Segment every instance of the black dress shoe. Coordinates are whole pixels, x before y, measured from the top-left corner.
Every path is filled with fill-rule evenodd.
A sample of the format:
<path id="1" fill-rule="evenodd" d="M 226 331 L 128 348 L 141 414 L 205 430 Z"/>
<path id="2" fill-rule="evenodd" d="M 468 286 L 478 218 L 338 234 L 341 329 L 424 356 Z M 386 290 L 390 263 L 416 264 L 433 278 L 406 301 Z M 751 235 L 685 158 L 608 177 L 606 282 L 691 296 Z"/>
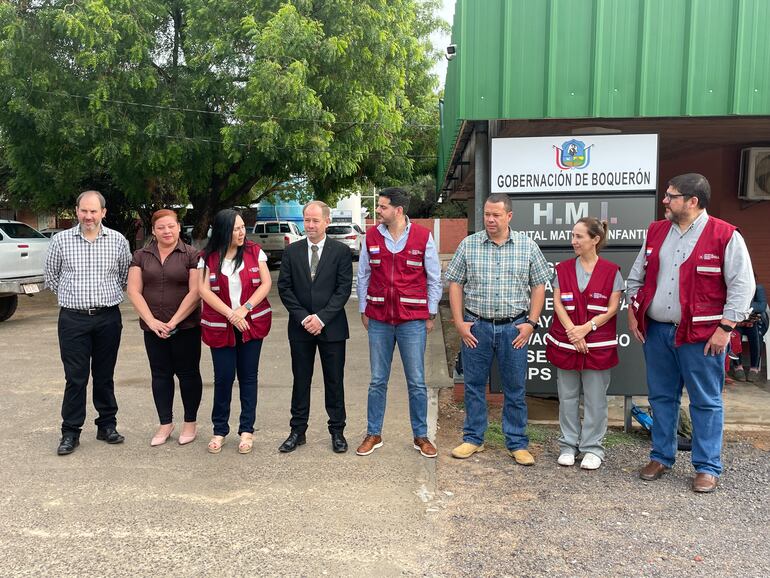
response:
<path id="1" fill-rule="evenodd" d="M 345 453 L 348 449 L 348 445 L 346 440 L 342 433 L 343 432 L 334 432 L 331 434 L 332 440 L 332 448 L 335 453 Z"/>
<path id="2" fill-rule="evenodd" d="M 104 428 L 98 428 L 96 438 L 98 440 L 105 441 L 109 444 L 116 444 L 123 443 L 125 439 L 122 435 L 118 433 L 114 427 L 108 427 Z"/>
<path id="3" fill-rule="evenodd" d="M 306 438 L 305 433 L 291 432 L 287 439 L 283 442 L 279 448 L 279 452 L 284 453 L 288 453 L 293 451 L 300 445 L 304 445 L 306 442 Z"/>
<path id="4" fill-rule="evenodd" d="M 79 445 L 79 437 L 72 435 L 63 435 L 60 441 L 57 451 L 57 455 L 67 455 L 72 453 Z"/>

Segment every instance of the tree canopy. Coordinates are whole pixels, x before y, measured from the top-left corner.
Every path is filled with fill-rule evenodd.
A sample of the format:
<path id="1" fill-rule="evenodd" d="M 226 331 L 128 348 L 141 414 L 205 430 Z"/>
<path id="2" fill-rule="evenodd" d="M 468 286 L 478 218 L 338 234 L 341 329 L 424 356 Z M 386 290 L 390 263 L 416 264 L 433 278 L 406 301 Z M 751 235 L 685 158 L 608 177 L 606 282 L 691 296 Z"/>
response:
<path id="1" fill-rule="evenodd" d="M 70 206 L 77 192 L 98 182 L 110 201 L 114 195 L 133 208 L 192 203 L 197 212 L 201 232 L 219 208 L 247 203 L 296 183 L 323 199 L 361 181 L 390 182 L 433 170 L 437 129 L 436 79 L 430 71 L 436 56 L 427 36 L 442 23 L 433 17 L 436 0 L 18 0 L 0 4 L 0 139 L 9 174 L 7 195 L 37 207 Z"/>

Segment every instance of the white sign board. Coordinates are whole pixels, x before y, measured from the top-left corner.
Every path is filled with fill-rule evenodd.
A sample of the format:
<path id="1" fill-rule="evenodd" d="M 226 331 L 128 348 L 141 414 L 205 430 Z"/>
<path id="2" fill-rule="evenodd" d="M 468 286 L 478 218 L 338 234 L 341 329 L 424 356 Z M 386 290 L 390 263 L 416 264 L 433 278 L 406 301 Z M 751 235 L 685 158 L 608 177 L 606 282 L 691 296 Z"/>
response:
<path id="1" fill-rule="evenodd" d="M 567 136 L 520 138 L 492 138 L 491 153 L 491 192 L 497 193 L 595 192 L 600 191 L 651 191 L 657 188 L 658 134 L 637 134 L 631 135 Z"/>

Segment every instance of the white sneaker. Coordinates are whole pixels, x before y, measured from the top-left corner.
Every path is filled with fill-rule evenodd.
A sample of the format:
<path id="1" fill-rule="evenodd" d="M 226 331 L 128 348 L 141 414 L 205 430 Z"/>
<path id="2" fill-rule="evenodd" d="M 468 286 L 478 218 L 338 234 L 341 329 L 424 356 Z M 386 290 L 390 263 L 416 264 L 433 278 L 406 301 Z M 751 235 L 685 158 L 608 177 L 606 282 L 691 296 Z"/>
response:
<path id="1" fill-rule="evenodd" d="M 570 466 L 574 465 L 575 461 L 575 457 L 574 453 L 570 452 L 562 452 L 559 456 L 557 463 L 562 466 Z"/>
<path id="2" fill-rule="evenodd" d="M 587 470 L 594 470 L 598 469 L 601 465 L 602 461 L 598 456 L 592 453 L 586 453 L 582 459 L 580 467 Z"/>

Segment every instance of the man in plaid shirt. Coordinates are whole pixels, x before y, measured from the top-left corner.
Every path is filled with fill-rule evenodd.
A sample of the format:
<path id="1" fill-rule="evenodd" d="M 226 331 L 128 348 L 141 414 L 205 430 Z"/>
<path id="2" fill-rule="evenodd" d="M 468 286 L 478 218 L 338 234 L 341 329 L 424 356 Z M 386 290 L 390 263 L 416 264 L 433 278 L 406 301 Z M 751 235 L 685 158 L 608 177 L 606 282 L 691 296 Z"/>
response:
<path id="1" fill-rule="evenodd" d="M 131 256 L 128 242 L 123 235 L 101 224 L 106 213 L 104 197 L 98 191 L 85 191 L 78 196 L 76 208 L 79 225 L 53 236 L 46 258 L 44 274 L 47 287 L 56 294 L 60 308 L 58 331 L 61 357 L 65 372 L 66 384 L 62 406 L 62 435 L 57 453 L 63 455 L 72 453 L 79 444 L 80 433 L 86 417 L 86 389 L 90 373 L 93 378 L 93 402 L 97 412 L 97 438 L 110 444 L 123 443 L 124 437 L 116 431 L 117 402 L 115 398 L 113 377 L 122 330 L 122 320 L 118 306 L 123 298 Z"/>
<path id="2" fill-rule="evenodd" d="M 455 458 L 463 459 L 483 450 L 487 421 L 486 387 L 493 359 L 497 357 L 504 394 L 502 426 L 507 448 L 515 461 L 522 465 L 534 465 L 534 459 L 528 451 L 528 438 L 525 432 L 527 417 L 525 390 L 527 374 L 527 342 L 536 329 L 545 298 L 545 283 L 553 276 L 539 247 L 523 233 L 512 231 L 509 226 L 512 215 L 511 199 L 505 194 L 491 194 L 484 205 L 484 230 L 467 237 L 461 242 L 446 272 L 453 320 L 462 341 L 462 356 L 465 387 L 465 416 L 463 443 L 451 452 Z"/>

